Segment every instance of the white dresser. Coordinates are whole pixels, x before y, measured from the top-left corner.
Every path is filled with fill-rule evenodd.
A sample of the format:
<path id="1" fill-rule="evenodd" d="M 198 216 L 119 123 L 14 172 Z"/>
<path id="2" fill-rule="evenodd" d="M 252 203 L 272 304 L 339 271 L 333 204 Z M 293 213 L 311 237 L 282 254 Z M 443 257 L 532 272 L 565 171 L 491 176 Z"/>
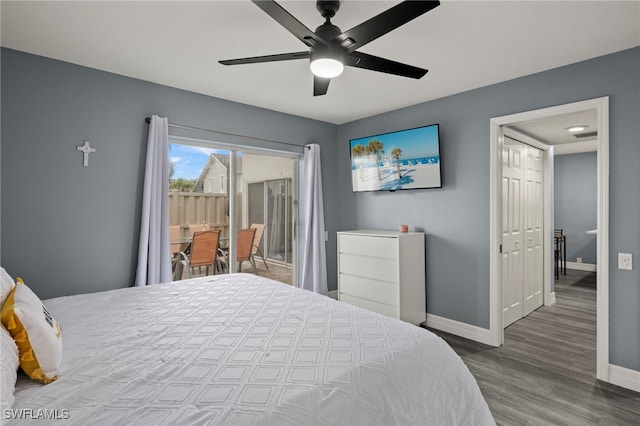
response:
<path id="1" fill-rule="evenodd" d="M 362 230 L 337 232 L 338 256 L 338 300 L 414 324 L 420 324 L 426 320 L 424 233 L 418 232 L 401 233 L 392 231 Z"/>

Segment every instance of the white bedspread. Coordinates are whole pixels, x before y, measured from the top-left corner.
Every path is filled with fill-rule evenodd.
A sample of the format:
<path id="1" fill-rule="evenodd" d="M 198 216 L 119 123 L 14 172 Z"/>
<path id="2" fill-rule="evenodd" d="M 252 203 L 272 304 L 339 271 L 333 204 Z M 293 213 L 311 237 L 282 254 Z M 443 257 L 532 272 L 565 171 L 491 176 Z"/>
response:
<path id="1" fill-rule="evenodd" d="M 495 424 L 476 382 L 462 361 L 443 340 L 424 329 L 335 301 L 329 298 L 248 274 L 238 274 L 200 278 L 167 284 L 51 299 L 44 303 L 62 327 L 64 352 L 60 380 L 44 386 L 21 377 L 18 382 L 14 410 L 46 410 L 68 420 L 58 420 L 62 424 L 98 425 L 223 424 L 262 424 L 285 425 L 318 424 L 371 425 L 488 425 Z M 41 419 L 18 424 L 44 424 Z"/>

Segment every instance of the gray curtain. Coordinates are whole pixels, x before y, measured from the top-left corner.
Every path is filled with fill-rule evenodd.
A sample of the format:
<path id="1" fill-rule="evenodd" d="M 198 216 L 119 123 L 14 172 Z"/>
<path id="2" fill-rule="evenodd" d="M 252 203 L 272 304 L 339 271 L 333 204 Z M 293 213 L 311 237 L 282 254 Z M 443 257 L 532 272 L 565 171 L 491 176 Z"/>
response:
<path id="1" fill-rule="evenodd" d="M 135 285 L 140 286 L 172 281 L 170 246 L 168 222 L 168 186 L 169 182 L 168 149 L 168 119 L 153 115 L 149 126 L 149 130 L 144 182 L 141 224 L 139 244 L 139 254 Z"/>
<path id="2" fill-rule="evenodd" d="M 328 293 L 327 284 L 324 217 L 320 152 L 320 146 L 312 143 L 305 152 L 303 163 L 303 182 L 302 190 L 304 194 L 303 217 L 305 227 L 304 232 L 301 284 L 302 288 L 325 295 Z"/>

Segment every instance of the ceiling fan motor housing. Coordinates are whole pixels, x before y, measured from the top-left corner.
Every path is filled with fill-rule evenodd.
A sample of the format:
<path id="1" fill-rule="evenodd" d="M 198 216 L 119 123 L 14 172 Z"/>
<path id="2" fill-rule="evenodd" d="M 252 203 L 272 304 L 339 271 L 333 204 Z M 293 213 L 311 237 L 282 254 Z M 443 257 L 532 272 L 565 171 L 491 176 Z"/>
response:
<path id="1" fill-rule="evenodd" d="M 334 43 L 329 43 L 329 42 L 342 33 L 341 29 L 328 21 L 316 29 L 315 35 L 327 42 L 327 45 L 323 46 L 311 46 L 310 51 L 310 58 L 311 62 L 320 57 L 336 59 L 341 61 L 344 53 L 339 45 Z"/>
<path id="2" fill-rule="evenodd" d="M 344 63 L 343 54 L 340 50 L 329 46 L 327 47 L 313 48 L 313 46 L 310 50 L 310 62 L 313 62 L 318 59 L 333 59 L 338 61 Z"/>
<path id="3" fill-rule="evenodd" d="M 334 25 L 329 22 L 327 22 L 316 28 L 315 34 L 323 40 L 328 42 L 336 37 L 342 33 L 339 27 Z"/>

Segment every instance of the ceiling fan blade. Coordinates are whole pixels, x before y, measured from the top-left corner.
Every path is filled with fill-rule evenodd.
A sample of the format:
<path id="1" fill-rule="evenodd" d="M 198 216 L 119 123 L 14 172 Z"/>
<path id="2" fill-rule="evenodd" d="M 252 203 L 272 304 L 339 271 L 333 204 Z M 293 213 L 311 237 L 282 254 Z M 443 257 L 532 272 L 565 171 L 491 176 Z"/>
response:
<path id="1" fill-rule="evenodd" d="M 428 70 L 410 65 L 371 55 L 359 52 L 354 52 L 345 57 L 345 65 L 375 71 L 406 77 L 417 79 L 419 79 L 425 75 L 428 71 Z"/>
<path id="2" fill-rule="evenodd" d="M 431 10 L 439 5 L 440 1 L 418 1 L 408 0 L 397 5 L 351 29 L 344 32 L 332 40 L 332 43 L 336 43 L 342 46 L 346 51 L 346 53 L 350 53 L 383 35 L 397 28 Z"/>
<path id="3" fill-rule="evenodd" d="M 277 3 L 271 0 L 252 0 L 254 4 L 255 4 L 301 41 L 306 45 L 310 47 L 326 46 L 326 42 L 316 35 L 308 28 L 294 17 Z"/>
<path id="4" fill-rule="evenodd" d="M 299 52 L 280 54 L 261 56 L 219 61 L 220 64 L 227 65 L 233 65 L 246 64 L 257 63 L 272 62 L 289 60 L 304 59 L 308 59 L 311 54 L 307 51 L 303 52 Z"/>
<path id="5" fill-rule="evenodd" d="M 325 78 L 314 76 L 314 84 L 313 95 L 316 96 L 320 96 L 326 94 L 329 84 L 331 80 L 330 78 Z"/>

